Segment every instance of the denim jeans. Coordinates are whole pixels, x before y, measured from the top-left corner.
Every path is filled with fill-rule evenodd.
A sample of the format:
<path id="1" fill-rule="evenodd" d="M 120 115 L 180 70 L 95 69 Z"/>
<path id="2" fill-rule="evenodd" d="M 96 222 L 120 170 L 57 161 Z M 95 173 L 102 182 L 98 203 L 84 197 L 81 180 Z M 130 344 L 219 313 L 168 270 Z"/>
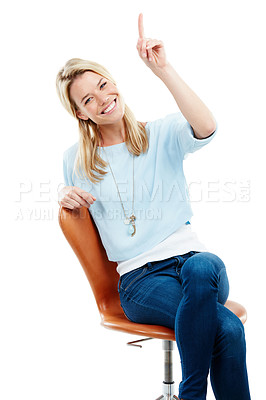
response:
<path id="1" fill-rule="evenodd" d="M 186 400 L 205 400 L 207 392 L 207 379 L 210 370 L 210 379 L 215 398 L 219 400 L 250 400 L 249 386 L 246 365 L 246 348 L 244 328 L 239 318 L 224 306 L 229 294 L 229 285 L 225 266 L 222 260 L 213 253 L 191 251 L 185 254 L 176 256 L 163 260 L 150 262 L 121 276 L 118 283 L 118 289 L 121 305 L 127 318 L 133 322 L 166 326 L 175 330 L 175 338 L 180 355 L 182 370 L 182 380 L 179 386 L 179 398 Z"/>

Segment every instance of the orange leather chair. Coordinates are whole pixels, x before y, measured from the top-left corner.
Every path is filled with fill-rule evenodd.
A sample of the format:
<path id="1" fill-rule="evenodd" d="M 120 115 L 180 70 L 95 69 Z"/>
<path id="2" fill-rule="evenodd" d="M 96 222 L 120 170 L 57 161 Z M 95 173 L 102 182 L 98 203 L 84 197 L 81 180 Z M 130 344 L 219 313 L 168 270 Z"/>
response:
<path id="1" fill-rule="evenodd" d="M 105 250 L 103 246 L 96 226 L 90 215 L 88 208 L 83 207 L 78 210 L 70 210 L 60 206 L 59 215 L 59 224 L 66 238 L 79 260 L 89 281 L 91 287 L 96 300 L 101 319 L 101 324 L 106 328 L 112 329 L 137 335 L 149 337 L 146 339 L 141 339 L 127 344 L 136 345 L 135 343 L 153 338 L 162 339 L 164 354 L 164 369 L 163 394 L 155 400 L 163 399 L 167 400 L 178 399 L 174 394 L 173 368 L 172 359 L 173 342 L 175 341 L 175 331 L 163 326 L 134 323 L 127 319 L 120 304 L 119 294 L 117 290 L 119 275 L 116 270 L 117 263 L 109 261 Z M 228 300 L 225 305 L 229 309 L 237 315 L 244 324 L 247 317 L 245 308 L 241 305 L 233 301 Z"/>

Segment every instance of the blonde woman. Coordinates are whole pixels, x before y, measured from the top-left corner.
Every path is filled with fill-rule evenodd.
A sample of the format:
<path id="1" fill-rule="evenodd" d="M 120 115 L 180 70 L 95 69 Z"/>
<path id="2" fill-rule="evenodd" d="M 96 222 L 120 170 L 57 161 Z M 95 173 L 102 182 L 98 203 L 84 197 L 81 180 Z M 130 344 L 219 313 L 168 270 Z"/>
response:
<path id="1" fill-rule="evenodd" d="M 167 60 L 162 41 L 144 37 L 143 17 L 139 14 L 139 36 L 137 48 L 140 57 L 148 68 L 166 85 L 181 111 L 145 123 L 139 122 L 124 101 L 114 79 L 104 67 L 94 62 L 71 58 L 59 72 L 56 83 L 59 97 L 67 111 L 79 121 L 79 141 L 64 152 L 64 176 L 66 185 L 60 193 L 59 205 L 71 209 L 87 206 L 95 222 L 110 261 L 117 261 L 117 270 L 120 275 L 118 289 L 123 310 L 128 319 L 135 322 L 167 326 L 174 329 L 182 366 L 182 380 L 179 387 L 179 398 L 185 400 L 206 400 L 208 371 L 216 400 L 250 400 L 246 362 L 246 347 L 244 329 L 240 319 L 224 306 L 228 296 L 229 286 L 225 265 L 218 256 L 208 251 L 191 228 L 190 220 L 193 215 L 189 200 L 188 189 L 183 171 L 183 161 L 187 154 L 196 151 L 210 142 L 217 133 L 216 121 L 208 108 L 181 78 Z"/>

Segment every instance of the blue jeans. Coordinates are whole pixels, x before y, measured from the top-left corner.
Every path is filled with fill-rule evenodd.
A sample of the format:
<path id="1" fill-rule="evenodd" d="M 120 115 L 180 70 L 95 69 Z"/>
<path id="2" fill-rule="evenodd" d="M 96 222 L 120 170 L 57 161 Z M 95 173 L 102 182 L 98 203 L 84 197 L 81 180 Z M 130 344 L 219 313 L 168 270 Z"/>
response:
<path id="1" fill-rule="evenodd" d="M 210 370 L 210 379 L 215 398 L 219 400 L 250 400 L 249 386 L 246 365 L 246 348 L 244 328 L 239 318 L 224 306 L 229 294 L 229 285 L 225 266 L 222 260 L 213 253 L 191 251 L 188 253 L 172 257 L 164 260 L 149 262 L 141 267 L 122 275 L 118 283 L 118 289 L 122 308 L 127 318 L 133 322 L 166 326 L 175 330 L 175 337 L 181 360 L 182 370 L 182 380 L 179 386 L 179 398 L 186 400 L 205 400 L 207 392 L 207 378 Z"/>

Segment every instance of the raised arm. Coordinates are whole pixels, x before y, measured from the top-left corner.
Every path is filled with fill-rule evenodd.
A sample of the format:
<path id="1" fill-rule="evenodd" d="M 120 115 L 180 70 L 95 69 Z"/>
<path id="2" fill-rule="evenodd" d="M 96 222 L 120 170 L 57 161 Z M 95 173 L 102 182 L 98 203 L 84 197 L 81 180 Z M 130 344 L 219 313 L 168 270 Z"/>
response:
<path id="1" fill-rule="evenodd" d="M 141 13 L 138 18 L 138 24 L 139 36 L 137 44 L 137 49 L 141 58 L 144 62 L 165 84 L 172 94 L 180 110 L 193 129 L 195 136 L 200 139 L 210 136 L 216 130 L 216 122 L 211 112 L 202 101 L 182 79 L 168 61 L 167 61 L 163 42 L 157 39 L 145 38 L 144 34 L 143 19 L 143 14 Z"/>

